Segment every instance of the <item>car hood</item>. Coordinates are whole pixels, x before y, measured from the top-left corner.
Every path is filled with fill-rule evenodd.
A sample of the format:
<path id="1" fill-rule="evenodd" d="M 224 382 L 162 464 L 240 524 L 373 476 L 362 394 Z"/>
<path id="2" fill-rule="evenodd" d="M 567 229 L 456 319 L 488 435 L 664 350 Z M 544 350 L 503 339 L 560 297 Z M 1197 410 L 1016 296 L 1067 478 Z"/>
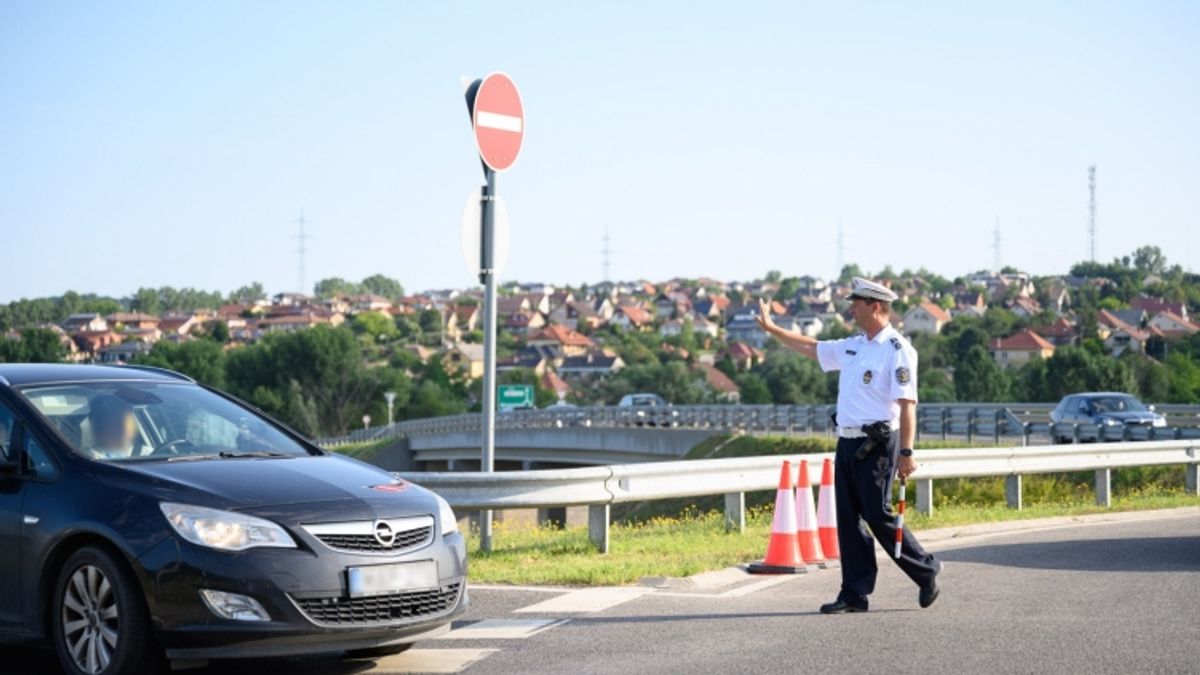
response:
<path id="1" fill-rule="evenodd" d="M 106 482 L 137 490 L 164 501 L 177 501 L 268 516 L 288 515 L 304 520 L 334 520 L 367 516 L 392 517 L 412 512 L 437 513 L 436 502 L 428 491 L 406 482 L 379 468 L 337 455 L 290 458 L 254 459 L 227 459 L 112 465 L 104 465 Z"/>

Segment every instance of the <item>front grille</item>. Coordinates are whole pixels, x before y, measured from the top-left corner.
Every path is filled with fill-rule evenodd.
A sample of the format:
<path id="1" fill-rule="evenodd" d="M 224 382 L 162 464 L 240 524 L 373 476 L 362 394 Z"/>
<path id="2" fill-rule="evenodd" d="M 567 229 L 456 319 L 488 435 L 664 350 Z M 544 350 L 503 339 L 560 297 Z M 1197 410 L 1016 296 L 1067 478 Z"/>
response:
<path id="1" fill-rule="evenodd" d="M 387 553 L 399 553 L 422 546 L 431 538 L 433 531 L 433 526 L 425 526 L 396 533 L 393 543 L 389 546 L 385 546 L 378 541 L 374 535 L 366 534 L 323 534 L 315 535 L 318 539 L 331 548 L 341 551 L 352 552 Z"/>
<path id="2" fill-rule="evenodd" d="M 398 593 L 360 598 L 326 598 L 292 599 L 301 611 L 313 622 L 318 624 L 343 626 L 394 623 L 435 616 L 446 612 L 453 607 L 459 595 L 461 583 L 455 583 L 432 590 Z"/>

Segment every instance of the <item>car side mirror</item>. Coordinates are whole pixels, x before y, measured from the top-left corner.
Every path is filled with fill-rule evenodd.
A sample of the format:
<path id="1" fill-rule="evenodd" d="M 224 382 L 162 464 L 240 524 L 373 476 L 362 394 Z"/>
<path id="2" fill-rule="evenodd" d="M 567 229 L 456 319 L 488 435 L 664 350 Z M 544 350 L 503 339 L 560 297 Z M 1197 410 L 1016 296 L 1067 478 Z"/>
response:
<path id="1" fill-rule="evenodd" d="M 20 469 L 20 464 L 15 458 L 11 458 L 6 455 L 0 455 L 0 476 L 7 476 L 19 474 Z"/>

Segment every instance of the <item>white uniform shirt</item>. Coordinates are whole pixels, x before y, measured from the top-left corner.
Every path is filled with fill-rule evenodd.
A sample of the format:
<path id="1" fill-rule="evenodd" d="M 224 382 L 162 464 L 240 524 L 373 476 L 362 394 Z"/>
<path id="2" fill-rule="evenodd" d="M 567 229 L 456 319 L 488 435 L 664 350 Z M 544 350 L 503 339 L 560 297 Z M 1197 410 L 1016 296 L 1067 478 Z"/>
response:
<path id="1" fill-rule="evenodd" d="M 840 340 L 821 341 L 817 345 L 818 362 L 824 371 L 840 370 L 837 406 L 838 426 L 858 428 L 862 425 L 887 420 L 895 430 L 899 424 L 899 399 L 917 400 L 917 369 L 918 355 L 909 342 L 889 324 L 870 340 L 862 333 Z"/>

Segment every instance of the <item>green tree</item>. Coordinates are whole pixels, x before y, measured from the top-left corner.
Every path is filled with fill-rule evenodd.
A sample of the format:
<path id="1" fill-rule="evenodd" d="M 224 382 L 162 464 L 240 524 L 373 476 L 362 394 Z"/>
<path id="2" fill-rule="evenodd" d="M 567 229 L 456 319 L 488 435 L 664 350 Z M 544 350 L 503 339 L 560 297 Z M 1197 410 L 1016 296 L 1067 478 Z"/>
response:
<path id="1" fill-rule="evenodd" d="M 258 301 L 265 300 L 267 296 L 262 284 L 259 282 L 255 282 L 241 287 L 230 293 L 227 299 L 230 303 L 241 304 L 249 304 Z"/>
<path id="2" fill-rule="evenodd" d="M 197 339 L 184 342 L 161 341 L 155 344 L 150 353 L 135 357 L 135 363 L 165 368 L 185 374 L 202 383 L 218 388 L 224 388 L 226 384 L 225 372 L 226 354 L 221 344 L 211 339 Z"/>
<path id="3" fill-rule="evenodd" d="M 351 324 L 352 329 L 356 334 L 368 336 L 373 341 L 385 341 L 395 338 L 399 332 L 393 319 L 378 312 L 369 311 L 356 314 Z"/>
<path id="4" fill-rule="evenodd" d="M 55 363 L 60 362 L 65 354 L 65 350 L 60 340 L 59 335 L 52 330 L 39 328 L 27 328 L 22 330 L 19 339 L 6 338 L 0 335 L 0 362 L 15 363 Z"/>
<path id="5" fill-rule="evenodd" d="M 733 378 L 740 389 L 740 402 L 744 404 L 773 404 L 772 394 L 765 380 L 758 374 L 750 372 L 740 374 Z"/>
<path id="6" fill-rule="evenodd" d="M 209 336 L 215 341 L 219 343 L 227 343 L 230 338 L 230 332 L 227 321 L 220 320 L 213 322 Z"/>
<path id="7" fill-rule="evenodd" d="M 314 286 L 314 293 L 318 298 L 327 299 L 342 295 L 355 295 L 361 293 L 362 289 L 360 285 L 346 280 L 339 277 L 330 277 L 318 281 Z"/>
<path id="8" fill-rule="evenodd" d="M 958 400 L 965 402 L 997 402 L 1007 400 L 1009 393 L 1009 378 L 996 364 L 994 360 L 984 347 L 976 345 L 970 348 L 959 363 L 954 376 L 955 393 Z"/>
<path id="9" fill-rule="evenodd" d="M 1058 348 L 1046 363 L 1044 394 L 1045 400 L 1058 400 L 1068 394 L 1086 391 L 1117 391 L 1132 392 L 1136 391 L 1136 384 L 1130 371 L 1123 363 L 1104 354 L 1096 354 L 1085 348 L 1067 346 Z"/>
<path id="10" fill-rule="evenodd" d="M 815 362 L 794 352 L 784 349 L 776 349 L 767 353 L 763 364 L 754 371 L 762 378 L 771 393 L 773 401 L 777 404 L 812 404 L 829 402 L 827 378 Z"/>
<path id="11" fill-rule="evenodd" d="M 385 276 L 381 274 L 375 274 L 364 279 L 360 284 L 361 288 L 367 292 L 383 297 L 393 301 L 404 296 L 404 289 L 400 282 L 396 280 Z"/>

